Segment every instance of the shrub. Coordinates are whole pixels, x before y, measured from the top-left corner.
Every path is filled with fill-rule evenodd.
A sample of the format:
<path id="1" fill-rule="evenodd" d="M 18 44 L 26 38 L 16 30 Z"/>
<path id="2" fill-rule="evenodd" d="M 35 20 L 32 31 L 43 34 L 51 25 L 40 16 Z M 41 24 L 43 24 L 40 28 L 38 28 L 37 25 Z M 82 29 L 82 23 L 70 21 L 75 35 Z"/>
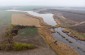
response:
<path id="1" fill-rule="evenodd" d="M 12 50 L 17 51 L 25 50 L 32 49 L 36 48 L 36 46 L 32 44 L 20 43 L 14 43 L 14 44 L 10 46 L 11 45 L 7 43 L 4 43 L 0 44 L 0 50 L 4 50 L 8 51 Z"/>

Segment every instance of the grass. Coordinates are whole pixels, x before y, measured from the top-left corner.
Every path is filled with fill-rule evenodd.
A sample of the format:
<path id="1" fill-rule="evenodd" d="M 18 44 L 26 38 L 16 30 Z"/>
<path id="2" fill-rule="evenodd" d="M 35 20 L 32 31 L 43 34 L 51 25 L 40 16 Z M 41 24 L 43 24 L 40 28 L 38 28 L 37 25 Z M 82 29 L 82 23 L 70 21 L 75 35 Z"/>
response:
<path id="1" fill-rule="evenodd" d="M 7 26 L 9 26 L 11 24 L 11 14 L 13 13 L 7 11 L 2 11 L 0 10 L 0 27 L 3 27 L 3 28 L 0 28 L 0 30 L 4 28 L 7 28 Z M 5 26 L 5 27 L 4 27 Z"/>
<path id="2" fill-rule="evenodd" d="M 11 47 L 9 47 L 10 44 L 5 42 L 1 44 L 0 45 L 0 49 L 2 50 L 11 51 L 9 50 L 16 51 L 20 51 L 24 50 L 35 49 L 36 47 L 36 46 L 32 44 L 22 43 L 17 42 L 13 43 Z"/>
<path id="3" fill-rule="evenodd" d="M 7 27 L 8 28 L 8 27 L 9 25 L 10 27 L 9 28 L 10 29 L 8 29 L 7 30 L 6 34 L 4 36 L 4 40 L 1 44 L 0 42 L 0 49 L 3 50 L 12 50 L 19 51 L 23 50 L 32 49 L 36 48 L 36 46 L 32 44 L 23 43 L 19 43 L 15 41 L 13 41 L 14 34 L 12 33 L 11 33 L 13 29 L 17 29 L 16 26 L 11 26 L 10 25 L 11 25 L 11 16 L 12 12 L 4 11 L 0 11 L 0 27 L 5 26 L 3 25 L 7 25 Z M 37 33 L 37 28 L 27 27 L 25 28 L 23 28 L 18 30 L 19 32 L 19 34 L 26 36 L 26 35 L 31 36 L 35 36 L 38 32 Z M 20 28 L 20 27 L 19 26 L 19 28 Z"/>
<path id="4" fill-rule="evenodd" d="M 72 25 L 76 24 L 72 22 L 71 22 L 67 20 L 67 23 L 66 21 L 65 23 L 66 20 L 64 20 L 60 18 L 61 19 L 57 19 L 62 23 L 56 26 L 59 27 L 65 28 L 68 29 L 64 31 L 66 32 L 70 32 L 72 34 L 70 34 L 73 38 L 75 35 L 75 38 L 77 38 L 81 40 L 85 40 L 85 33 L 79 32 L 75 30 L 74 30 L 71 28 L 69 28 L 73 26 Z M 74 28 L 75 28 L 75 27 L 74 26 Z"/>
<path id="5" fill-rule="evenodd" d="M 0 20 L 4 23 L 10 23 L 11 21 L 11 12 L 5 11 L 0 11 Z"/>
<path id="6" fill-rule="evenodd" d="M 70 35 L 74 36 L 81 40 L 85 40 L 85 33 L 81 33 L 71 29 L 66 29 L 70 32 L 72 33 Z"/>
<path id="7" fill-rule="evenodd" d="M 28 28 L 21 29 L 19 32 L 20 35 L 25 36 L 29 36 L 27 35 L 31 36 L 34 36 L 38 34 L 38 32 L 37 28 L 27 27 Z"/>
<path id="8" fill-rule="evenodd" d="M 20 43 L 19 43 L 13 40 L 13 37 L 17 35 L 18 33 L 16 34 L 17 33 L 12 30 L 14 30 L 18 29 L 16 30 L 21 32 L 20 33 L 23 32 L 25 33 L 21 35 L 27 36 L 25 35 L 31 36 L 35 36 L 37 33 L 37 28 L 33 27 L 29 27 L 19 26 L 15 26 L 11 25 L 10 28 L 8 28 L 3 37 L 4 37 L 4 40 L 0 45 L 1 50 L 14 50 L 18 51 L 30 49 L 34 49 L 35 47 L 36 46 L 32 44 Z"/>
<path id="9" fill-rule="evenodd" d="M 20 43 L 16 42 L 15 44 L 14 42 L 13 50 L 19 51 L 22 50 L 32 49 L 37 48 L 32 44 Z"/>
<path id="10" fill-rule="evenodd" d="M 32 44 L 23 43 L 19 43 L 15 41 L 13 41 L 13 37 L 14 37 L 13 33 L 10 32 L 14 29 L 17 29 L 15 25 L 15 28 L 14 26 L 10 26 L 11 24 L 11 16 L 12 12 L 4 11 L 0 11 L 0 27 L 1 27 L 5 25 L 7 25 L 7 29 L 9 25 L 10 27 L 7 31 L 4 37 L 4 41 L 1 43 L 0 44 L 0 49 L 3 50 L 12 50 L 19 51 L 23 50 L 32 49 L 36 48 L 36 46 Z M 31 36 L 35 36 L 38 32 L 37 33 L 37 28 L 27 27 L 25 28 L 19 29 L 19 34 L 26 36 L 26 35 Z"/>
<path id="11" fill-rule="evenodd" d="M 84 38 L 85 40 L 85 34 L 84 33 L 80 33 L 76 31 L 72 31 L 70 32 L 79 38 Z"/>

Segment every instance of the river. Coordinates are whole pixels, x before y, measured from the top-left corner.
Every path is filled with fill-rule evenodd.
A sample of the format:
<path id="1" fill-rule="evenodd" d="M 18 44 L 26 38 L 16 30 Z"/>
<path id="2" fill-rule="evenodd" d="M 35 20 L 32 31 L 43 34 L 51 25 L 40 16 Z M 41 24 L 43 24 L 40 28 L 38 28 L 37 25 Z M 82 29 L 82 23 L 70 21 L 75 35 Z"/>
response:
<path id="1" fill-rule="evenodd" d="M 70 46 L 76 50 L 80 55 L 85 55 L 85 41 L 81 41 L 73 38 L 69 36 L 65 33 L 64 33 L 61 31 L 65 28 L 58 27 L 60 28 L 55 28 L 55 31 L 57 32 L 53 33 L 52 34 L 55 40 L 57 40 L 69 45 Z M 13 10 L 8 10 L 11 11 L 15 11 L 22 12 L 26 12 L 34 16 L 42 17 L 44 21 L 45 22 L 49 25 L 53 26 L 57 25 L 57 24 L 54 19 L 53 16 L 54 15 L 50 13 L 46 14 L 40 14 L 36 12 L 32 11 L 27 11 Z"/>
<path id="2" fill-rule="evenodd" d="M 68 44 L 69 45 L 79 52 L 80 55 L 85 55 L 85 42 L 83 41 L 78 40 L 73 38 L 69 36 L 65 33 L 62 32 L 63 28 L 59 27 L 61 28 L 55 28 L 56 33 L 54 33 L 52 34 L 55 39 L 64 43 Z M 49 25 L 53 26 L 57 25 L 57 24 L 54 19 L 53 16 L 53 14 L 48 13 L 50 14 L 40 14 L 32 11 L 28 11 L 28 13 L 35 16 L 42 17 L 45 22 Z"/>

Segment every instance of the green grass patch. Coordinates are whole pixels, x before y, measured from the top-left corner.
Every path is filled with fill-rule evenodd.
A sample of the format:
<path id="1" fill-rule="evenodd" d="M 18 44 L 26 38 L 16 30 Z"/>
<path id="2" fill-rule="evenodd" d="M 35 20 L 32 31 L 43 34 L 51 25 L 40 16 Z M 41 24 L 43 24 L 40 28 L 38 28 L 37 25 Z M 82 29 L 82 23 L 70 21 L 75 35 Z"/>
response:
<path id="1" fill-rule="evenodd" d="M 6 25 L 11 24 L 11 14 L 13 13 L 6 11 L 0 11 L 0 25 L 6 24 L 8 24 Z"/>
<path id="2" fill-rule="evenodd" d="M 20 30 L 19 29 L 19 34 L 23 36 L 34 36 L 38 34 L 38 32 L 37 28 L 28 27 Z"/>
<path id="3" fill-rule="evenodd" d="M 26 50 L 35 49 L 36 47 L 36 46 L 32 44 L 22 43 L 16 42 L 11 44 L 4 42 L 1 44 L 0 43 L 0 48 L 1 50 L 10 51 L 10 50 L 15 51 L 19 51 Z"/>
<path id="4" fill-rule="evenodd" d="M 13 49 L 17 51 L 23 50 L 32 49 L 36 48 L 33 44 L 29 44 L 23 43 L 16 43 L 18 42 L 14 43 Z"/>

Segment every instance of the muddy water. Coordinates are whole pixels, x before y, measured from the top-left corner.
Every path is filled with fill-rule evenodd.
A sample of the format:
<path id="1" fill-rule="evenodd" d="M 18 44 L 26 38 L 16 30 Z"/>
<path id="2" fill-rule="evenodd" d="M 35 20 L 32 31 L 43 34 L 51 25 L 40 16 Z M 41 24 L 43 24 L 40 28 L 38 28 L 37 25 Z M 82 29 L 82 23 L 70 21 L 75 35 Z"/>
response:
<path id="1" fill-rule="evenodd" d="M 85 41 L 80 41 L 80 40 L 75 39 L 67 35 L 67 34 L 62 32 L 63 28 L 55 28 L 55 31 L 57 32 L 52 34 L 55 39 L 55 40 L 61 41 L 61 42 L 65 43 L 71 46 L 71 47 L 73 47 L 76 51 L 78 51 L 78 52 L 80 55 L 85 55 Z M 21 11 L 21 12 L 26 12 L 34 16 L 42 17 L 44 21 L 47 23 L 48 25 L 54 26 L 58 24 L 54 21 L 53 14 L 40 14 L 32 11 Z M 18 12 L 18 11 L 17 11 Z M 20 12 L 20 11 L 19 12 Z"/>

